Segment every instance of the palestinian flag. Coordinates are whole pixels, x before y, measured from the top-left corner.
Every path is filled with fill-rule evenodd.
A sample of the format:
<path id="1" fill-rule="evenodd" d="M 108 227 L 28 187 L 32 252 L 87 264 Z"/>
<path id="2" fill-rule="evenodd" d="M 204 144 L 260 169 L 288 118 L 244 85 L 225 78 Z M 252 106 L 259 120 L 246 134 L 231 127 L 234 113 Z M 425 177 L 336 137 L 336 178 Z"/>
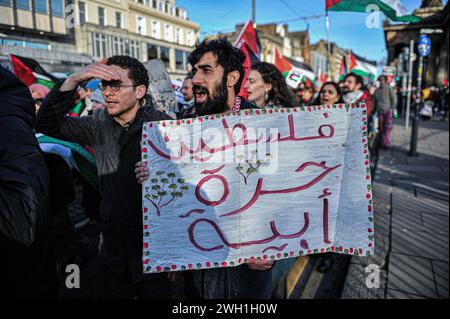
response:
<path id="1" fill-rule="evenodd" d="M 408 22 L 416 23 L 422 20 L 417 16 L 408 14 L 406 7 L 402 4 L 400 0 L 326 0 L 326 11 L 337 11 L 358 12 L 362 12 L 366 13 L 368 5 L 377 5 L 380 9 L 387 17 L 393 21 L 397 21 Z"/>
<path id="2" fill-rule="evenodd" d="M 363 77 L 363 78 L 370 79 L 375 77 L 377 73 L 377 67 L 360 59 L 352 53 L 351 51 L 349 55 L 350 67 L 349 65 L 350 72 L 359 75 Z"/>
<path id="3" fill-rule="evenodd" d="M 279 52 L 275 47 L 275 65 L 282 74 L 286 77 L 288 76 L 293 67 L 293 66 L 283 55 L 279 53 Z"/>
<path id="4" fill-rule="evenodd" d="M 297 88 L 300 83 L 303 82 L 311 84 L 315 77 L 315 74 L 310 71 L 295 66 L 275 48 L 275 65 L 280 72 L 284 75 L 287 84 L 293 88 Z"/>
<path id="5" fill-rule="evenodd" d="M 55 154 L 64 158 L 69 165 L 74 168 L 97 190 L 99 189 L 97 175 L 97 168 L 95 158 L 79 144 L 55 139 L 39 133 L 36 136 L 41 148 L 45 152 Z"/>
<path id="6" fill-rule="evenodd" d="M 32 59 L 10 54 L 10 60 L 15 74 L 28 86 L 36 83 L 44 85 L 50 88 L 53 88 L 55 81 L 56 83 L 59 79 L 51 74 L 45 71 L 37 61 Z"/>

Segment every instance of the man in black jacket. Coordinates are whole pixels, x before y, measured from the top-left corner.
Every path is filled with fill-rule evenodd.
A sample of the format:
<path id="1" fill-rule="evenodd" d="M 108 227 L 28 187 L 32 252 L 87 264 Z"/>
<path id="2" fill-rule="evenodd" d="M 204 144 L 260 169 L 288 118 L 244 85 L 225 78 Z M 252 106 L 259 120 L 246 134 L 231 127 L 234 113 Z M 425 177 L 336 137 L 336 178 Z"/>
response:
<path id="1" fill-rule="evenodd" d="M 0 250 L 1 254 L 0 269 L 0 297 L 13 298 L 57 298 L 56 266 L 51 256 L 51 250 L 48 233 L 50 221 L 49 210 L 49 177 L 47 167 L 34 134 L 32 127 L 35 117 L 35 105 L 29 90 L 15 75 L 0 66 Z"/>
<path id="2" fill-rule="evenodd" d="M 101 234 L 99 254 L 100 260 L 96 282 L 98 287 L 96 293 L 103 298 L 170 298 L 170 285 L 166 275 L 161 274 L 144 276 L 142 269 L 142 203 L 141 186 L 135 181 L 134 166 L 141 158 L 140 143 L 143 122 L 168 119 L 169 117 L 155 110 L 149 98 L 147 105 L 146 96 L 149 80 L 146 69 L 138 60 L 125 56 L 115 56 L 83 68 L 73 74 L 62 83 L 57 84 L 44 101 L 38 114 L 37 130 L 49 136 L 78 143 L 92 148 L 96 159 L 99 177 L 99 186 L 102 199 L 100 207 L 100 226 Z M 106 110 L 97 110 L 93 115 L 77 118 L 66 116 L 67 111 L 74 106 L 77 88 L 80 83 L 95 77 L 101 80 L 100 86 L 106 103 Z"/>

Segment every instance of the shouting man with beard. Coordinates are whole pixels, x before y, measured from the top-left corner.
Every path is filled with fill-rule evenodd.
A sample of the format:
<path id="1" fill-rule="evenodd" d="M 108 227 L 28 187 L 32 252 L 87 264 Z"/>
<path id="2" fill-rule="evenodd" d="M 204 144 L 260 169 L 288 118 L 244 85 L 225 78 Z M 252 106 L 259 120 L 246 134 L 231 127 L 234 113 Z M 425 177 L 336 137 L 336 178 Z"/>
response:
<path id="1" fill-rule="evenodd" d="M 257 108 L 256 106 L 246 101 L 238 95 L 245 75 L 244 67 L 245 55 L 231 44 L 225 37 L 203 42 L 189 55 L 189 61 L 193 68 L 193 89 L 195 100 L 196 115 L 200 116 L 232 112 L 242 109 Z M 236 267 L 189 271 L 185 271 L 185 291 L 188 299 L 267 299 L 271 297 L 272 281 L 272 275 L 271 271 L 273 262 L 255 259 Z M 149 175 L 149 169 L 142 162 L 137 164 L 136 175 L 141 184 Z"/>

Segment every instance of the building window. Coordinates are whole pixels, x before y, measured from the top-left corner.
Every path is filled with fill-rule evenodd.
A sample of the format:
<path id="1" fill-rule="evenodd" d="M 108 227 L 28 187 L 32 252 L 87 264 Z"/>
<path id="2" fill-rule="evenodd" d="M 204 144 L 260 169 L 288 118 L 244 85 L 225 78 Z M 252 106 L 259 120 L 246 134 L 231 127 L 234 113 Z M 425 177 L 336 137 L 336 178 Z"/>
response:
<path id="1" fill-rule="evenodd" d="M 158 47 L 155 45 L 151 44 L 147 44 L 147 52 L 148 60 L 154 59 L 158 59 Z"/>
<path id="2" fill-rule="evenodd" d="M 51 0 L 51 8 L 52 16 L 59 17 L 63 17 L 63 0 Z"/>
<path id="3" fill-rule="evenodd" d="M 98 7 L 99 24 L 100 26 L 104 26 L 106 25 L 105 14 L 105 8 L 101 7 Z"/>
<path id="4" fill-rule="evenodd" d="M 123 38 L 118 38 L 118 49 L 117 54 L 119 55 L 123 55 L 125 52 L 125 43 Z"/>
<path id="5" fill-rule="evenodd" d="M 164 3 L 161 1 L 159 1 L 159 11 L 164 11 L 164 7 L 165 7 Z"/>
<path id="6" fill-rule="evenodd" d="M 171 25 L 166 24 L 165 27 L 165 36 L 164 34 L 165 40 L 166 40 L 170 42 L 173 42 L 173 26 Z"/>
<path id="7" fill-rule="evenodd" d="M 16 3 L 17 9 L 28 10 L 30 10 L 30 0 L 16 0 Z M 6 2 L 11 2 L 9 1 L 8 1 Z"/>
<path id="8" fill-rule="evenodd" d="M 107 55 L 106 35 L 101 34 L 97 33 L 93 33 L 93 55 L 96 57 L 106 57 Z"/>
<path id="9" fill-rule="evenodd" d="M 48 13 L 47 8 L 47 0 L 35 0 L 35 11 L 38 13 L 46 14 Z"/>
<path id="10" fill-rule="evenodd" d="M 139 42 L 137 41 L 131 40 L 130 43 L 131 56 L 139 60 Z"/>
<path id="11" fill-rule="evenodd" d="M 194 46 L 195 44 L 195 36 L 193 31 L 188 31 L 187 40 L 187 44 L 190 46 Z"/>
<path id="12" fill-rule="evenodd" d="M 176 42 L 179 44 L 184 45 L 184 34 L 183 29 L 179 28 L 177 28 L 176 31 Z"/>
<path id="13" fill-rule="evenodd" d="M 118 28 L 122 28 L 123 23 L 122 20 L 122 13 L 118 12 L 116 12 L 116 27 Z"/>
<path id="14" fill-rule="evenodd" d="M 121 54 L 119 50 L 119 41 L 118 37 L 113 37 L 113 55 L 119 55 Z"/>
<path id="15" fill-rule="evenodd" d="M 0 6 L 6 6 L 11 7 L 12 5 L 12 1 L 10 0 L 0 0 Z"/>
<path id="16" fill-rule="evenodd" d="M 163 62 L 167 69 L 168 68 L 169 70 L 170 66 L 170 49 L 166 47 L 160 47 L 160 58 Z"/>
<path id="17" fill-rule="evenodd" d="M 161 37 L 161 25 L 159 21 L 153 21 L 152 24 L 152 37 L 156 39 L 160 39 Z"/>
<path id="18" fill-rule="evenodd" d="M 84 24 L 86 21 L 86 4 L 83 2 L 79 1 L 78 4 L 79 14 L 79 18 L 80 24 Z"/>
<path id="19" fill-rule="evenodd" d="M 175 50 L 175 57 L 176 69 L 179 70 L 186 70 L 186 53 L 185 51 Z"/>
<path id="20" fill-rule="evenodd" d="M 136 31 L 137 33 L 142 35 L 146 35 L 146 21 L 145 17 L 139 16 L 137 16 L 136 23 L 136 27 L 137 27 Z"/>
<path id="21" fill-rule="evenodd" d="M 156 0 L 152 0 L 152 7 L 155 9 L 159 8 L 158 7 L 157 1 Z"/>

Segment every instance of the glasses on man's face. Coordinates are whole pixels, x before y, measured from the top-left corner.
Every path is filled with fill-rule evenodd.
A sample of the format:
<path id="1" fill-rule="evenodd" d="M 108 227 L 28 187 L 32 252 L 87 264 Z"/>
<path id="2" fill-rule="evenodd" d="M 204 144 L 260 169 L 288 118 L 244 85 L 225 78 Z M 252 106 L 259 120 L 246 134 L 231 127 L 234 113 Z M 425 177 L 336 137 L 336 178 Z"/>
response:
<path id="1" fill-rule="evenodd" d="M 135 87 L 138 85 L 125 85 L 120 81 L 101 81 L 99 84 L 99 88 L 102 92 L 103 91 L 109 86 L 111 89 L 111 90 L 116 92 L 120 90 L 123 87 Z"/>

